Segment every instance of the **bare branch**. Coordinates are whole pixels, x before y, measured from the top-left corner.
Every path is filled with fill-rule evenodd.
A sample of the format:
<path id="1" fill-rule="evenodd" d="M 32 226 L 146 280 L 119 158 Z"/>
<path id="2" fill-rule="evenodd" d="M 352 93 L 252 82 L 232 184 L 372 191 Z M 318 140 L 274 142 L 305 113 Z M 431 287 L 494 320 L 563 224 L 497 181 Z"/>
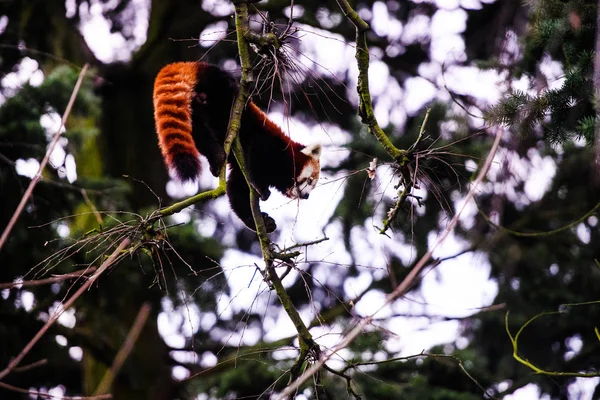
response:
<path id="1" fill-rule="evenodd" d="M 106 371 L 102 379 L 94 393 L 94 395 L 100 395 L 109 391 L 115 378 L 118 374 L 122 366 L 129 355 L 135 344 L 147 320 L 151 310 L 150 304 L 146 302 L 142 305 L 124 342 L 116 355 L 110 370 Z"/>
<path id="2" fill-rule="evenodd" d="M 125 238 L 97 270 L 73 295 L 73 296 L 51 315 L 46 323 L 21 351 L 8 365 L 4 370 L 0 371 L 0 379 L 2 379 L 15 369 L 22 360 L 29 352 L 33 347 L 48 330 L 52 325 L 67 309 L 71 307 L 74 303 L 98 278 L 109 267 L 121 256 L 121 252 L 130 244 L 130 238 Z"/>
<path id="3" fill-rule="evenodd" d="M 39 286 L 58 282 L 74 278 L 79 278 L 86 275 L 90 274 L 96 271 L 96 267 L 91 267 L 84 269 L 61 275 L 56 275 L 52 277 L 38 280 L 31 280 L 19 282 L 0 283 L 0 289 L 6 289 L 36 286 Z"/>
<path id="4" fill-rule="evenodd" d="M 42 359 L 35 362 L 25 365 L 24 366 L 15 368 L 13 371 L 18 373 L 25 372 L 32 369 L 45 365 L 49 362 L 47 359 Z"/>
<path id="5" fill-rule="evenodd" d="M 0 382 L 0 386 L 6 389 L 14 392 L 26 394 L 32 396 L 37 396 L 43 398 L 51 399 L 76 400 L 93 400 L 110 399 L 113 397 L 110 394 L 97 396 L 91 396 L 85 397 L 79 396 L 69 397 L 71 396 L 54 395 L 47 393 L 20 388 L 6 383 Z"/>

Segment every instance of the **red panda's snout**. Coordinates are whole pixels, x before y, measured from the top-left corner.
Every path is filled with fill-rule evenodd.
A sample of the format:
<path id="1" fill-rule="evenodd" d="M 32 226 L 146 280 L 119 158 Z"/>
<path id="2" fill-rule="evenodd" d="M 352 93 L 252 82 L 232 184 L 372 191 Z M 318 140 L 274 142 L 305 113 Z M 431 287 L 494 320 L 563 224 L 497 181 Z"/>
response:
<path id="1" fill-rule="evenodd" d="M 308 156 L 308 160 L 304 164 L 302 168 L 298 172 L 298 174 L 295 179 L 294 185 L 285 192 L 285 195 L 291 198 L 307 199 L 311 191 L 316 187 L 320 173 L 320 163 L 321 145 L 317 143 L 312 143 L 300 151 L 305 155 Z"/>
<path id="2" fill-rule="evenodd" d="M 314 182 L 311 177 L 310 181 L 307 180 L 303 181 L 297 181 L 295 185 L 288 189 L 284 194 L 288 197 L 294 199 L 308 199 L 311 191 L 315 188 L 316 184 L 316 179 Z"/>

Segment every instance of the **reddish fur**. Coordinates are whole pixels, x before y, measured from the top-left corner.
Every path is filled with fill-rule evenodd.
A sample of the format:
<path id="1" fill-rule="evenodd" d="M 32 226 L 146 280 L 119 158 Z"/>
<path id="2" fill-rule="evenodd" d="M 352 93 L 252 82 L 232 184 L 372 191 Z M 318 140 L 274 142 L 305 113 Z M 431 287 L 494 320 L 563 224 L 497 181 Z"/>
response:
<path id="1" fill-rule="evenodd" d="M 243 120 L 240 137 L 243 142 L 259 142 L 262 151 L 268 149 L 269 157 L 255 157 L 255 163 L 260 164 L 261 168 L 271 173 L 261 176 L 269 176 L 269 185 L 274 186 L 283 193 L 286 194 L 285 190 L 293 184 L 293 180 L 310 159 L 308 156 L 301 152 L 305 146 L 293 140 L 281 130 L 279 126 L 270 120 L 264 112 L 254 103 L 250 102 L 246 109 L 248 117 Z M 285 168 L 286 163 L 278 160 L 293 160 L 292 172 Z M 277 150 L 285 152 L 277 154 Z M 245 130 L 243 123 L 247 124 Z M 257 176 L 254 180 L 260 180 Z"/>
<path id="2" fill-rule="evenodd" d="M 300 152 L 305 146 L 293 140 L 286 134 L 283 131 L 278 125 L 271 121 L 268 117 L 254 102 L 250 101 L 249 105 L 246 108 L 247 112 L 255 116 L 255 117 L 262 125 L 264 129 L 264 133 L 266 133 L 281 140 L 288 145 L 287 150 L 291 156 L 297 157 L 297 165 L 303 166 L 308 156 Z"/>
<path id="3" fill-rule="evenodd" d="M 174 170 L 183 181 L 199 175 L 201 171 L 201 165 L 199 159 L 199 153 L 192 137 L 192 100 L 196 83 L 197 68 L 194 63 L 185 63 L 181 62 L 168 65 L 161 70 L 156 78 L 154 88 L 154 102 L 156 129 L 162 154 L 168 167 Z"/>
<path id="4" fill-rule="evenodd" d="M 271 121 L 268 117 L 254 102 L 250 101 L 246 109 L 248 113 L 254 115 L 257 120 L 264 128 L 265 132 L 272 136 L 278 137 L 285 142 L 290 143 L 294 147 L 304 147 L 304 146 L 292 140 L 289 136 L 284 133 L 278 125 Z"/>

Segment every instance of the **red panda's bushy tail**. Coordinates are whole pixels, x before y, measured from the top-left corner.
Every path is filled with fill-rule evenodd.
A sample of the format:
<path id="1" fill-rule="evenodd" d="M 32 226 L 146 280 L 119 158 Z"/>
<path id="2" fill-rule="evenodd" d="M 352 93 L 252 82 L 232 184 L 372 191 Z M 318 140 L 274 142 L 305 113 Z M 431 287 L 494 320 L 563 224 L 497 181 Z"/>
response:
<path id="1" fill-rule="evenodd" d="M 199 176 L 201 169 L 199 154 L 192 136 L 192 104 L 197 77 L 197 63 L 191 62 L 180 62 L 166 65 L 158 74 L 155 81 L 153 98 L 155 119 L 160 148 L 166 164 L 170 169 L 174 170 L 178 178 L 182 181 L 194 180 Z"/>

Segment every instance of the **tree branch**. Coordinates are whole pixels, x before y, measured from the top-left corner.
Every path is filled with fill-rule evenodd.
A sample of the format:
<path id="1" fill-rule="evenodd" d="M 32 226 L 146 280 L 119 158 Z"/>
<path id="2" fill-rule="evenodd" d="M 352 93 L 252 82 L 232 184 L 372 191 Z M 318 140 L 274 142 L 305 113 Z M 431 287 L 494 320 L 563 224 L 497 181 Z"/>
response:
<path id="1" fill-rule="evenodd" d="M 96 267 L 91 267 L 84 269 L 61 275 L 56 275 L 52 277 L 38 280 L 34 280 L 18 282 L 0 283 L 0 289 L 6 289 L 36 286 L 59 282 L 70 279 L 75 278 L 80 278 L 84 276 L 92 273 L 96 271 Z"/>
<path id="2" fill-rule="evenodd" d="M 110 369 L 106 371 L 94 393 L 94 395 L 99 395 L 107 393 L 110 389 L 114 380 L 118 374 L 125 361 L 129 355 L 135 344 L 147 320 L 151 310 L 151 305 L 147 302 L 142 305 L 126 338 L 116 356 Z"/>
<path id="3" fill-rule="evenodd" d="M 259 240 L 265 264 L 265 280 L 271 283 L 284 309 L 297 330 L 300 347 L 300 354 L 297 360 L 291 368 L 290 383 L 300 375 L 302 365 L 306 360 L 309 354 L 316 353 L 316 359 L 320 353 L 320 349 L 315 343 L 307 327 L 303 322 L 274 267 L 274 254 L 271 249 L 271 243 L 268 237 L 263 216 L 259 206 L 259 199 L 256 191 L 250 182 L 247 172 L 242 148 L 238 138 L 233 143 L 233 149 L 235 157 L 249 187 L 251 208 L 256 227 L 257 236 Z M 241 118 L 241 113 L 249 95 L 249 88 L 253 79 L 251 71 L 250 52 L 248 40 L 249 35 L 248 14 L 248 6 L 245 1 L 235 2 L 236 22 L 238 45 L 242 70 L 240 89 L 234 107 L 230 121 L 230 128 L 239 128 L 238 122 Z M 240 108 L 239 119 L 236 112 Z M 227 139 L 231 139 L 229 134 Z"/>
<path id="4" fill-rule="evenodd" d="M 45 324 L 16 357 L 12 359 L 6 368 L 0 372 L 0 379 L 2 379 L 17 367 L 22 360 L 45 333 L 67 309 L 71 307 L 74 303 L 98 278 L 103 272 L 121 257 L 121 253 L 130 243 L 130 238 L 125 238 L 119 245 L 103 263 L 93 275 L 63 304 L 61 308 L 56 310 L 49 318 Z"/>
<path id="5" fill-rule="evenodd" d="M 20 388 L 0 381 L 0 387 L 1 387 L 14 392 L 21 393 L 31 396 L 38 397 L 46 399 L 50 399 L 75 400 L 92 400 L 111 399 L 112 395 L 109 394 L 96 396 L 61 396 L 56 396 L 49 393 L 45 393 L 37 391 L 26 389 Z"/>
<path id="6" fill-rule="evenodd" d="M 356 26 L 356 59 L 359 72 L 357 90 L 359 98 L 359 114 L 363 123 L 367 125 L 369 132 L 375 136 L 392 159 L 399 161 L 407 154 L 407 150 L 400 150 L 394 146 L 390 140 L 380 127 L 375 117 L 369 87 L 368 71 L 370 54 L 368 48 L 366 35 L 370 28 L 369 26 L 350 5 L 346 0 L 336 0 L 346 17 Z"/>

